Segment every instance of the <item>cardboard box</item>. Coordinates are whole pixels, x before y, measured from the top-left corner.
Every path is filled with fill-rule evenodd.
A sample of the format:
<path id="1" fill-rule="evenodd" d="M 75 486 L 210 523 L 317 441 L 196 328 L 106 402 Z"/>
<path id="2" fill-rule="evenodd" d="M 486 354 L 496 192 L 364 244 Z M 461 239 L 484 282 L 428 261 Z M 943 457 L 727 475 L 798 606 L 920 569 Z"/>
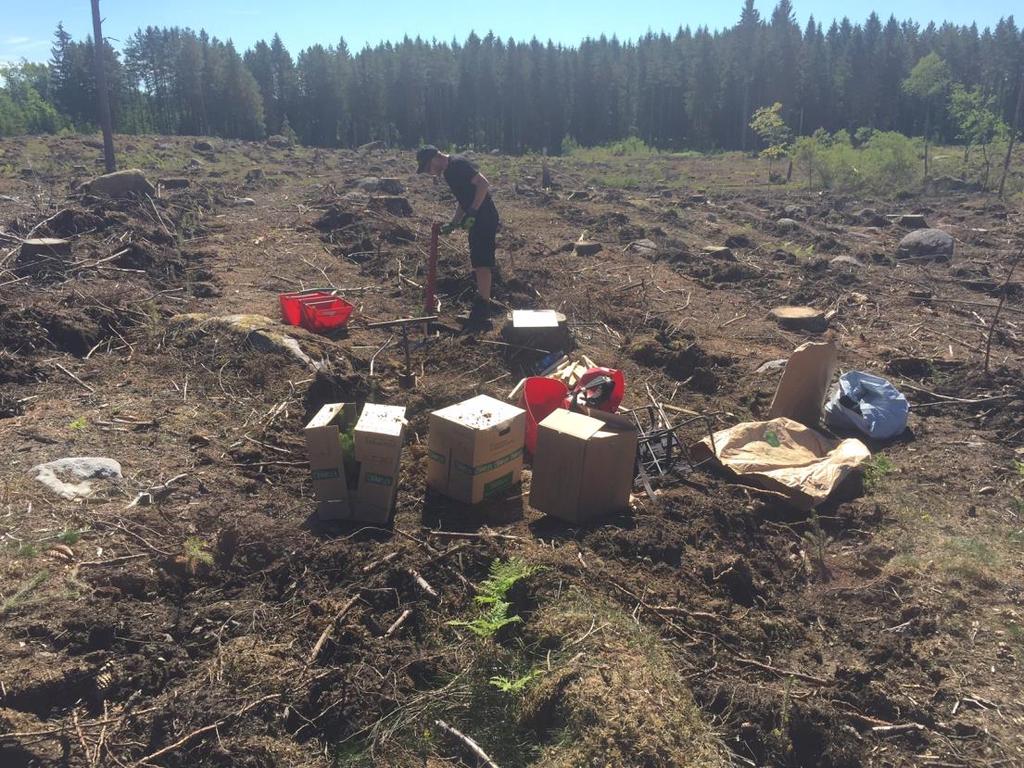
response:
<path id="1" fill-rule="evenodd" d="M 538 425 L 537 449 L 534 455 L 530 505 L 541 512 L 574 523 L 579 523 L 627 508 L 634 479 L 634 470 L 637 448 L 637 435 L 632 425 L 626 419 L 610 417 L 604 420 L 558 408 Z"/>
<path id="2" fill-rule="evenodd" d="M 429 420 L 427 484 L 432 488 L 454 499 L 472 504 L 503 493 L 520 482 L 523 463 L 523 451 L 525 435 L 525 410 L 484 395 L 480 395 L 461 403 L 433 412 Z"/>
<path id="3" fill-rule="evenodd" d="M 322 519 L 345 520 L 385 523 L 391 519 L 398 482 L 405 423 L 405 407 L 366 404 L 360 415 L 354 403 L 326 404 L 304 429 L 315 495 L 320 502 L 318 512 Z M 353 443 L 347 467 L 340 435 L 351 431 Z"/>

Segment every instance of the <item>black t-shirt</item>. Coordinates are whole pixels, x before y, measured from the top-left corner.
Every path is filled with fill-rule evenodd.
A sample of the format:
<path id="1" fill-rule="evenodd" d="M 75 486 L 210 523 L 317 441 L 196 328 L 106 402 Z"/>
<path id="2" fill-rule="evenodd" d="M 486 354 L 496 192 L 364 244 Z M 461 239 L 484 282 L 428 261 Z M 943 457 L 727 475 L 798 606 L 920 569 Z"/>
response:
<path id="1" fill-rule="evenodd" d="M 472 206 L 476 193 L 476 187 L 470 182 L 479 172 L 471 161 L 460 155 L 452 155 L 443 174 L 446 181 L 463 210 L 468 211 Z M 483 217 L 489 214 L 498 215 L 489 193 L 481 205 L 478 215 Z"/>

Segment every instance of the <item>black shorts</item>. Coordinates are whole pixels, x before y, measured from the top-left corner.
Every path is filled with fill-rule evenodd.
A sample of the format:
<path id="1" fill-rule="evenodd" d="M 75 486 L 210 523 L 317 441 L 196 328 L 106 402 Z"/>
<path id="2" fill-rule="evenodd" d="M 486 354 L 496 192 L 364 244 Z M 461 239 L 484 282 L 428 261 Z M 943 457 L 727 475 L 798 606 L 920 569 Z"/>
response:
<path id="1" fill-rule="evenodd" d="M 473 267 L 495 267 L 496 237 L 498 226 L 497 216 L 477 220 L 473 227 L 469 230 L 468 237 L 471 263 Z"/>

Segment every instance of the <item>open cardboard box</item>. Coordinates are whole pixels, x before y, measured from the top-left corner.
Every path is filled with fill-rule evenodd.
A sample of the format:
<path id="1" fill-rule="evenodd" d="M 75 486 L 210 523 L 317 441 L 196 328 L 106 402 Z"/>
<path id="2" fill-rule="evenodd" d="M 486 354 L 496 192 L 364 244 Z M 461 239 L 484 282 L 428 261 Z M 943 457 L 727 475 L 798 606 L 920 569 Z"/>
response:
<path id="1" fill-rule="evenodd" d="M 399 477 L 401 453 L 406 422 L 404 407 L 366 403 L 360 414 L 355 403 L 326 404 L 305 427 L 307 449 L 320 518 L 327 520 L 354 520 L 377 523 L 387 523 L 392 515 Z"/>
<path id="2" fill-rule="evenodd" d="M 539 423 L 529 503 L 534 508 L 551 516 L 575 523 L 579 523 L 627 508 L 633 483 L 637 448 L 637 436 L 634 425 L 625 417 L 589 409 L 586 414 L 558 409 Z"/>
<path id="3" fill-rule="evenodd" d="M 432 488 L 455 500 L 473 504 L 506 491 L 520 482 L 525 434 L 525 410 L 484 395 L 478 396 L 431 413 L 429 421 L 427 484 Z"/>

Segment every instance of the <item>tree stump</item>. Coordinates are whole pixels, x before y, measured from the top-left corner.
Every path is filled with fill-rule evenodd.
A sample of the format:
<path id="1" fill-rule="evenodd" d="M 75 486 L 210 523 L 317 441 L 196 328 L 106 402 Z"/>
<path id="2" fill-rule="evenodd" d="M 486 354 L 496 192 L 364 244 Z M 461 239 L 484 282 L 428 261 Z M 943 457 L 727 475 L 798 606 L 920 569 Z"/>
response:
<path id="1" fill-rule="evenodd" d="M 772 317 L 784 328 L 791 330 L 801 330 L 815 332 L 820 332 L 827 328 L 828 323 L 823 312 L 812 307 L 800 306 L 780 306 L 771 310 Z"/>
<path id="2" fill-rule="evenodd" d="M 23 241 L 15 265 L 16 271 L 19 275 L 62 272 L 67 268 L 72 252 L 70 240 L 55 238 L 33 238 Z"/>

